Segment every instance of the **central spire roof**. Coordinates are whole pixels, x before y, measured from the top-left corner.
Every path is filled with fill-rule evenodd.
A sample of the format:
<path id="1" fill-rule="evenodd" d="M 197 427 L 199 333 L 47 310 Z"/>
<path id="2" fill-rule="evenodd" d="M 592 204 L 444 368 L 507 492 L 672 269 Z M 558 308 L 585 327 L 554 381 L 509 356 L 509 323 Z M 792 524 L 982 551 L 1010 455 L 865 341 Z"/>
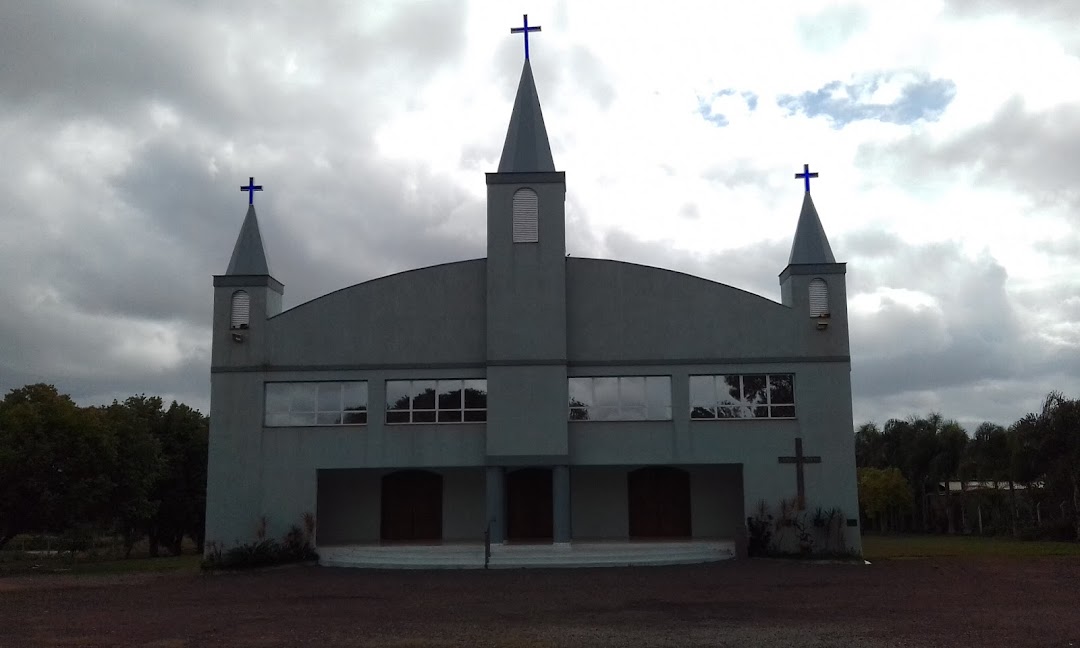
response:
<path id="1" fill-rule="evenodd" d="M 498 173 L 529 172 L 554 172 L 555 169 L 530 62 L 527 58 L 524 64 L 504 146 L 498 169 Z"/>
<path id="2" fill-rule="evenodd" d="M 248 209 L 235 245 L 227 270 L 225 275 L 270 275 L 267 261 L 255 212 L 253 205 L 249 204 Z"/>
<path id="3" fill-rule="evenodd" d="M 806 190 L 789 258 L 788 264 L 813 264 L 836 263 L 835 259 L 809 191 Z"/>

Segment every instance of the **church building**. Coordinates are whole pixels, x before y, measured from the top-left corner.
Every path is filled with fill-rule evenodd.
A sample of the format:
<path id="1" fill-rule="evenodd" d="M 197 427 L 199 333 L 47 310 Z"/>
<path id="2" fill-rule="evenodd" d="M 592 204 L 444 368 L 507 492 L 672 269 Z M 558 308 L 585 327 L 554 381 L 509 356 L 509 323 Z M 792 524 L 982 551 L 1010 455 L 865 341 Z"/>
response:
<path id="1" fill-rule="evenodd" d="M 211 410 L 206 539 L 224 548 L 253 541 L 264 518 L 268 537 L 281 537 L 308 512 L 316 517 L 316 548 L 413 544 L 434 547 L 533 544 L 572 548 L 574 544 L 735 540 L 763 500 L 775 513 L 781 499 L 806 509 L 842 510 L 846 548 L 860 550 L 853 436 L 845 264 L 836 262 L 809 191 L 809 171 L 787 266 L 779 269 L 780 303 L 733 287 L 674 271 L 611 260 L 567 257 L 565 239 L 566 176 L 554 164 L 529 58 L 525 59 L 498 170 L 487 174 L 487 257 L 405 271 L 354 285 L 282 311 L 283 283 L 271 274 L 251 200 L 225 274 L 214 277 Z"/>

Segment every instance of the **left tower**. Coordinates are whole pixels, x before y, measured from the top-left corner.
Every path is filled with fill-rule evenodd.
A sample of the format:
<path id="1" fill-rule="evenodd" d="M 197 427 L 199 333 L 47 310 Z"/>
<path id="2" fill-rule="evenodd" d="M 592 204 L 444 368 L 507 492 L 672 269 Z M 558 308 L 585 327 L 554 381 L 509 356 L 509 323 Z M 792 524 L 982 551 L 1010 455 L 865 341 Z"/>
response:
<path id="1" fill-rule="evenodd" d="M 254 206 L 250 203 L 226 272 L 213 278 L 214 292 L 209 453 L 207 478 L 206 541 L 227 548 L 252 536 L 262 511 L 261 492 L 261 471 L 264 367 L 270 359 L 266 320 L 281 312 L 283 284 L 271 275 Z"/>

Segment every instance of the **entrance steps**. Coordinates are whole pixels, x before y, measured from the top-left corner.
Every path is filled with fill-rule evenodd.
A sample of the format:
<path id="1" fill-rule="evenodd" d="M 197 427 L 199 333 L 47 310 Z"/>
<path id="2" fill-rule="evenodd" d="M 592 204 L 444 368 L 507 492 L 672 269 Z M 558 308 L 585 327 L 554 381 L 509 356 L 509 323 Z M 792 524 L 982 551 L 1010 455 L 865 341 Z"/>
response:
<path id="1" fill-rule="evenodd" d="M 578 541 L 562 544 L 492 544 L 489 568 L 557 568 L 580 567 L 653 566 L 706 563 L 735 558 L 735 541 L 721 540 L 689 540 L 653 542 L 608 541 Z M 446 543 L 425 545 L 342 545 L 317 548 L 322 566 L 385 569 L 476 569 L 484 567 L 484 545 L 479 543 Z"/>

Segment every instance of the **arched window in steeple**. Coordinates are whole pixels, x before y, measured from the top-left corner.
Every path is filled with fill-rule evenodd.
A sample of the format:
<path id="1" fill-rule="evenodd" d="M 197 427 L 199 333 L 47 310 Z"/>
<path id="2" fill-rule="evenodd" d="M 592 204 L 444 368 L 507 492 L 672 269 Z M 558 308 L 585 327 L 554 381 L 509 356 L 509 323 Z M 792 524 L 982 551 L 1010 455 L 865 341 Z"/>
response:
<path id="1" fill-rule="evenodd" d="M 515 192 L 513 198 L 513 243 L 538 243 L 538 196 L 534 190 L 527 188 L 522 188 Z"/>
<path id="2" fill-rule="evenodd" d="M 250 296 L 245 290 L 239 290 L 233 293 L 231 301 L 231 329 L 247 329 L 249 326 L 250 310 Z"/>
<path id="3" fill-rule="evenodd" d="M 827 283 L 821 278 L 814 278 L 809 285 L 810 317 L 828 317 L 830 313 L 829 310 L 828 287 Z"/>

